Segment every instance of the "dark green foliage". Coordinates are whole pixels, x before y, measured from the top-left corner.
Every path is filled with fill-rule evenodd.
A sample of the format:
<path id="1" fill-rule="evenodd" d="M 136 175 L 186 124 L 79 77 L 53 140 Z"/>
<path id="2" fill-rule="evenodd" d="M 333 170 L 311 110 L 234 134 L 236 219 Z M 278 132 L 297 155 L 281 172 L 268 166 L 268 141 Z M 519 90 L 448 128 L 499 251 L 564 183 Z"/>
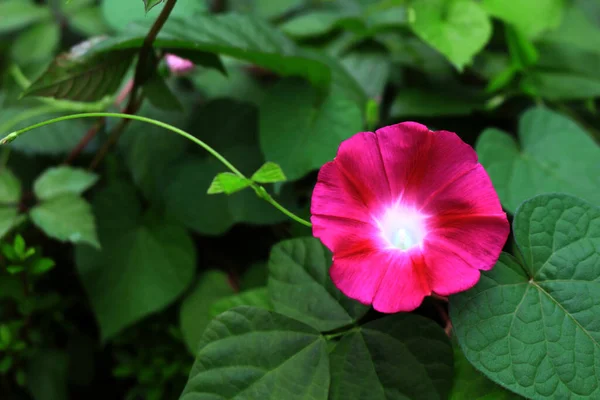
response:
<path id="1" fill-rule="evenodd" d="M 143 122 L 98 117 L 65 121 L 37 128 L 0 148 L 0 398 L 42 400 L 104 399 L 185 400 L 334 400 L 449 399 L 456 400 L 600 398 L 600 309 L 600 146 L 600 7 L 596 0 L 236 0 L 220 1 L 178 0 L 168 18 L 163 12 L 167 0 L 0 0 L 0 138 L 33 124 L 77 113 L 127 111 L 186 131 L 195 144 L 165 128 Z M 300 218 L 310 220 L 310 199 L 319 167 L 334 158 L 341 142 L 356 133 L 407 120 L 425 123 L 431 130 L 453 130 L 476 151 L 513 223 L 513 237 L 495 266 L 471 290 L 449 297 L 449 321 L 444 303 L 429 297 L 417 312 L 384 316 L 343 295 L 328 277 L 333 255 L 302 226 L 264 200 L 273 199 Z M 174 69 L 168 54 L 192 61 L 193 68 Z M 236 172 L 201 147 L 206 144 L 237 168 Z M 166 17 L 166 22 L 145 48 L 152 26 Z"/>

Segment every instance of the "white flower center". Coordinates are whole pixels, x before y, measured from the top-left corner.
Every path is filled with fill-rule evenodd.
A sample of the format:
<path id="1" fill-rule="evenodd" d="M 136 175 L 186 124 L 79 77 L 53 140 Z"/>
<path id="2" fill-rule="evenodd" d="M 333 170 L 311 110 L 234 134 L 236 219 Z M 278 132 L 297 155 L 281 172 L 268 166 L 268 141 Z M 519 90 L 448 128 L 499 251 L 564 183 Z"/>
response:
<path id="1" fill-rule="evenodd" d="M 388 244 L 390 248 L 398 249 L 404 251 L 408 250 L 416 246 L 421 246 L 424 238 L 426 236 L 425 221 L 427 217 L 412 209 L 398 205 L 394 205 L 385 211 L 382 217 L 377 222 L 383 239 Z"/>

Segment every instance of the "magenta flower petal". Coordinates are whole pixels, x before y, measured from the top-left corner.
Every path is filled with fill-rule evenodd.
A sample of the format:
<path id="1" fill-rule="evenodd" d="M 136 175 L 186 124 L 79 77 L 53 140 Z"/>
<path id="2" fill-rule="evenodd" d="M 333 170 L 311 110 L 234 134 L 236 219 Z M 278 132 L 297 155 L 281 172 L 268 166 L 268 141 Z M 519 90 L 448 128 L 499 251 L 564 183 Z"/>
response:
<path id="1" fill-rule="evenodd" d="M 425 297 L 433 293 L 448 295 L 468 289 L 477 283 L 481 270 L 487 270 L 493 267 L 509 234 L 509 225 L 487 173 L 478 162 L 476 153 L 455 134 L 447 131 L 432 132 L 419 123 L 407 122 L 379 129 L 376 133 L 362 132 L 343 142 L 335 159 L 322 167 L 313 193 L 311 209 L 314 234 L 333 252 L 333 263 L 330 273 L 333 281 L 343 293 L 366 304 L 372 304 L 376 310 L 383 312 L 409 311 L 418 307 Z"/>

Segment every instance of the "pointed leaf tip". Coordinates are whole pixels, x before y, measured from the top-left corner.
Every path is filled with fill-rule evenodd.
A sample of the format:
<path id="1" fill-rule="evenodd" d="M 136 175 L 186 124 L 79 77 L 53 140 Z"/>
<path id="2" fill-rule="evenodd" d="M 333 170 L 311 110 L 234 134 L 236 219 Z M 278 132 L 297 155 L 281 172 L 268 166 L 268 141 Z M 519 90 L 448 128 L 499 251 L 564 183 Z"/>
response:
<path id="1" fill-rule="evenodd" d="M 207 194 L 217 194 L 224 193 L 229 195 L 241 190 L 251 185 L 251 181 L 245 178 L 240 177 L 232 173 L 228 172 L 223 172 L 225 173 L 220 173 L 214 178 L 209 187 Z"/>
<path id="2" fill-rule="evenodd" d="M 154 7 L 159 4 L 163 2 L 163 0 L 143 0 L 145 8 L 145 12 L 147 13 Z"/>
<path id="3" fill-rule="evenodd" d="M 251 180 L 256 182 L 263 183 L 273 183 L 286 181 L 287 179 L 280 166 L 273 162 L 266 162 L 252 175 Z"/>

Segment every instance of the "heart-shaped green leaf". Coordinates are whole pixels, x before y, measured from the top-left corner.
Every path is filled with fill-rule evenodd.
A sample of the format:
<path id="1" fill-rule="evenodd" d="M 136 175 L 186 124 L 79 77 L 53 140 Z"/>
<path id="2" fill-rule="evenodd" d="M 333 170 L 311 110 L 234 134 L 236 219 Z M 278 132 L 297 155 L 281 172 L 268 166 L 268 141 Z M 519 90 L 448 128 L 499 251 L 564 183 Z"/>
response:
<path id="1" fill-rule="evenodd" d="M 271 300 L 276 311 L 283 314 L 308 324 L 321 331 L 327 331 L 351 324 L 367 312 L 368 307 L 343 295 L 334 285 L 329 276 L 329 269 L 332 258 L 331 253 L 315 238 L 290 239 L 279 243 L 273 247 L 269 260 L 269 279 L 268 286 Z"/>
<path id="2" fill-rule="evenodd" d="M 166 221 L 151 213 L 142 214 L 140 202 L 133 188 L 125 183 L 114 183 L 98 193 L 94 200 L 94 211 L 98 220 L 98 234 L 102 247 L 101 251 L 85 246 L 77 246 L 75 255 L 78 272 L 90 300 L 92 308 L 100 326 L 102 340 L 106 340 L 147 315 L 160 310 L 174 301 L 191 284 L 196 266 L 194 244 L 184 228 Z"/>
<path id="3" fill-rule="evenodd" d="M 209 324 L 202 338 L 199 351 L 188 381 L 180 400 L 217 399 L 238 399 L 255 400 L 274 399 L 297 400 L 327 400 L 329 387 L 329 365 L 326 342 L 322 336 L 312 328 L 282 315 L 258 308 L 243 307 L 233 309 L 220 315 Z"/>
<path id="4" fill-rule="evenodd" d="M 600 313 L 600 209 L 578 198 L 561 194 L 539 195 L 526 202 L 517 210 L 513 225 L 515 239 L 524 264 L 504 252 L 497 264 L 491 271 L 482 273 L 481 280 L 472 290 L 450 297 L 450 314 L 460 346 L 468 360 L 479 370 L 496 382 L 526 397 L 540 399 L 575 398 L 600 398 L 600 325 L 597 318 Z"/>
<path id="5" fill-rule="evenodd" d="M 452 385 L 453 363 L 452 347 L 446 335 L 439 325 L 420 316 L 398 313 L 366 324 L 344 336 L 330 355 L 331 363 L 331 383 L 330 400 L 377 400 L 400 399 L 446 399 Z"/>
<path id="6" fill-rule="evenodd" d="M 345 98 L 335 91 L 324 99 L 320 99 L 318 91 L 307 83 L 299 80 L 288 79 L 282 81 L 271 87 L 261 106 L 260 121 L 260 145 L 266 158 L 280 165 L 289 180 L 299 179 L 309 172 L 319 168 L 326 162 L 334 158 L 340 142 L 360 131 L 363 126 L 362 113 L 355 103 Z"/>
<path id="7" fill-rule="evenodd" d="M 519 131 L 520 145 L 507 133 L 493 128 L 485 130 L 478 140 L 476 148 L 480 161 L 489 174 L 501 200 L 503 206 L 510 212 L 514 212 L 520 204 L 527 199 L 539 194 L 553 192 L 561 192 L 578 196 L 595 204 L 600 204 L 600 147 L 576 123 L 561 115 L 541 107 L 531 109 L 524 113 L 519 122 Z"/>
<path id="8" fill-rule="evenodd" d="M 471 0 L 429 0 L 427 1 L 417 1 L 413 3 L 413 15 L 411 21 L 412 29 L 419 37 L 441 53 L 457 67 L 461 71 L 485 45 L 491 37 L 492 27 L 489 18 L 478 2 Z"/>

